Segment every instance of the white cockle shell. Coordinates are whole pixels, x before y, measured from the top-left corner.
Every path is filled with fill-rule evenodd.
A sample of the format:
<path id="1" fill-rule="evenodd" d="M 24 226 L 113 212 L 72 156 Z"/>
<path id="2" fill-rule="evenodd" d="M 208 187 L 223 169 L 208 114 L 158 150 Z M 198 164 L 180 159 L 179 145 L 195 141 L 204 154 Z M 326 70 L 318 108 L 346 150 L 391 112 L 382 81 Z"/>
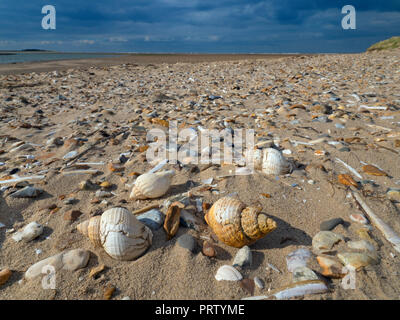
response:
<path id="1" fill-rule="evenodd" d="M 94 245 L 99 245 L 113 258 L 119 260 L 131 260 L 136 258 L 146 251 L 148 247 L 152 244 L 152 233 L 150 229 L 142 223 L 126 209 L 122 208 L 113 208 L 104 212 L 101 216 L 97 216 L 81 223 L 76 227 L 80 232 L 88 237 Z"/>
<path id="2" fill-rule="evenodd" d="M 174 170 L 169 170 L 160 172 L 152 173 L 147 173 L 142 175 L 137 178 L 135 182 L 130 195 L 130 199 L 149 199 L 158 198 L 162 196 L 167 192 L 171 185 L 173 176 L 174 176 L 175 172 Z"/>
<path id="3" fill-rule="evenodd" d="M 229 265 L 222 265 L 217 271 L 215 278 L 218 281 L 224 280 L 227 281 L 239 281 L 243 278 L 241 274 L 238 270 L 233 267 Z"/>
<path id="4" fill-rule="evenodd" d="M 281 175 L 289 173 L 292 169 L 292 166 L 279 150 L 271 148 L 267 148 L 263 150 L 262 170 L 265 174 L 272 175 Z"/>

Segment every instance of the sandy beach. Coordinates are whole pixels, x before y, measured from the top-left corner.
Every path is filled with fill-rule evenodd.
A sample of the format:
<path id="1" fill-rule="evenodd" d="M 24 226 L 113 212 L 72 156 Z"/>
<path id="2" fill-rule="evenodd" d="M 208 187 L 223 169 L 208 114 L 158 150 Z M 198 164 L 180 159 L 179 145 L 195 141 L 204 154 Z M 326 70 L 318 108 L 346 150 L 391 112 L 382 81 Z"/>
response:
<path id="1" fill-rule="evenodd" d="M 275 299 L 271 294 L 281 291 L 296 282 L 315 281 L 327 288 L 320 293 L 301 295 L 292 299 L 319 300 L 400 299 L 400 254 L 351 195 L 356 191 L 373 212 L 400 236 L 400 49 L 357 54 L 301 55 L 134 55 L 112 58 L 0 65 L 0 272 L 9 269 L 10 275 L 0 286 L 0 299 L 122 299 L 128 297 L 133 300 L 162 299 L 240 299 L 252 297 Z M 171 186 L 165 194 L 154 199 L 134 200 L 129 197 L 135 180 L 156 166 L 146 161 L 146 153 L 152 141 L 146 141 L 146 134 L 156 127 L 168 134 L 168 125 L 175 120 L 179 129 L 191 128 L 198 133 L 203 129 L 253 129 L 256 148 L 262 153 L 267 148 L 278 149 L 291 166 L 287 173 L 267 174 L 260 169 L 249 175 L 234 174 L 240 167 L 237 163 L 203 164 L 166 164 L 161 170 L 175 170 Z M 148 206 L 158 206 L 160 217 L 164 219 L 172 200 L 183 203 L 186 214 L 176 234 L 168 241 L 163 225 L 151 230 L 152 242 L 146 252 L 131 261 L 116 260 L 78 231 L 77 225 L 112 208 L 123 207 L 132 213 Z M 231 266 L 239 250 L 222 242 L 205 220 L 204 215 L 215 202 L 226 196 L 241 200 L 246 206 L 257 207 L 277 224 L 277 228 L 250 246 L 251 264 L 235 268 L 246 281 L 218 281 L 215 276 L 222 265 Z M 89 260 L 75 271 L 57 269 L 55 289 L 43 289 L 42 275 L 27 280 L 25 273 L 34 264 L 53 255 L 73 249 L 89 250 Z M 324 257 L 342 267 L 352 265 L 339 257 L 358 253 L 353 289 L 343 285 L 343 274 L 325 272 L 316 257 Z M 301 275 L 289 271 L 287 257 L 297 249 L 305 249 L 311 255 L 304 262 Z M 39 223 L 44 229 L 34 240 L 16 241 L 13 236 L 31 222 Z M 330 232 L 340 239 L 324 250 L 318 247 L 316 238 L 328 223 Z M 28 186 L 40 191 L 29 198 L 19 198 L 14 195 Z M 216 255 L 211 258 L 202 252 L 205 240 L 214 248 Z M 183 243 L 182 235 L 190 235 L 194 245 L 188 250 Z M 12 179 L 36 176 L 35 180 L 17 181 Z M 92 269 L 104 265 L 94 276 Z"/>

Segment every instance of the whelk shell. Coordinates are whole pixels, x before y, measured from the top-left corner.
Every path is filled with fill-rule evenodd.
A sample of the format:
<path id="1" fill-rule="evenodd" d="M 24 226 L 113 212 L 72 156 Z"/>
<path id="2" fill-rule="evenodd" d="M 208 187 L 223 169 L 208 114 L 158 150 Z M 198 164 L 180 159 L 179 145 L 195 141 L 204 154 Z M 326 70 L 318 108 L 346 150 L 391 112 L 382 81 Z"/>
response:
<path id="1" fill-rule="evenodd" d="M 77 228 L 81 233 L 88 237 L 95 246 L 102 246 L 105 251 L 113 258 L 119 260 L 131 260 L 141 255 L 152 243 L 152 231 L 142 223 L 126 209 L 122 208 L 113 208 L 106 211 L 100 216 L 96 216 L 78 225 Z"/>
<path id="2" fill-rule="evenodd" d="M 291 165 L 283 155 L 280 151 L 272 148 L 268 148 L 263 150 L 262 170 L 265 174 L 272 175 L 281 175 L 289 173 L 292 169 Z"/>
<path id="3" fill-rule="evenodd" d="M 147 173 L 139 176 L 135 182 L 130 195 L 130 199 L 147 199 L 158 198 L 164 195 L 168 190 L 172 182 L 172 178 L 176 172 L 173 170 L 169 170 L 165 171 L 153 173 Z"/>
<path id="4" fill-rule="evenodd" d="M 268 215 L 261 212 L 261 208 L 247 207 L 244 203 L 237 199 L 225 197 L 218 200 L 205 215 L 205 219 L 207 223 L 213 230 L 219 239 L 227 245 L 239 248 L 253 243 L 262 238 L 277 227 L 276 222 L 266 216 Z"/>

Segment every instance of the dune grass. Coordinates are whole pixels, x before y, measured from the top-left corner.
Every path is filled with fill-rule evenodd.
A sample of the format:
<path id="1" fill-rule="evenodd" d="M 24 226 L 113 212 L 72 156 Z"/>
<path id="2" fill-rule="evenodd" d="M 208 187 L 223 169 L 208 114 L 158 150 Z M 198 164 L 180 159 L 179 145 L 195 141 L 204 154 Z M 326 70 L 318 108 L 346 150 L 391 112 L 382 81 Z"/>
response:
<path id="1" fill-rule="evenodd" d="M 377 51 L 400 48 L 400 37 L 392 37 L 392 38 L 379 42 L 373 45 L 367 49 L 368 52 L 373 51 Z"/>

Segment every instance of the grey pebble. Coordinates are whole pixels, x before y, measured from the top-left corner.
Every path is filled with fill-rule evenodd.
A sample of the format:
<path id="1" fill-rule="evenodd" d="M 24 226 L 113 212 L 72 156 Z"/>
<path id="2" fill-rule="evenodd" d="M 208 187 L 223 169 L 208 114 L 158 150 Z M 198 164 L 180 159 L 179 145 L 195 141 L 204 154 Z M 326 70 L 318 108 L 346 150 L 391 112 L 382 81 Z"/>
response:
<path id="1" fill-rule="evenodd" d="M 178 245 L 192 252 L 194 252 L 196 247 L 196 242 L 194 238 L 190 235 L 189 234 L 185 234 L 181 236 L 180 236 L 177 241 Z"/>
<path id="2" fill-rule="evenodd" d="M 336 226 L 340 224 L 344 224 L 344 220 L 341 218 L 330 219 L 332 220 L 323 221 L 320 225 L 320 230 L 323 231 L 329 231 L 333 230 Z"/>
<path id="3" fill-rule="evenodd" d="M 164 216 L 159 210 L 155 209 L 153 209 L 137 216 L 137 219 L 143 223 L 151 229 L 155 231 L 159 229 L 162 225 L 164 221 Z"/>

